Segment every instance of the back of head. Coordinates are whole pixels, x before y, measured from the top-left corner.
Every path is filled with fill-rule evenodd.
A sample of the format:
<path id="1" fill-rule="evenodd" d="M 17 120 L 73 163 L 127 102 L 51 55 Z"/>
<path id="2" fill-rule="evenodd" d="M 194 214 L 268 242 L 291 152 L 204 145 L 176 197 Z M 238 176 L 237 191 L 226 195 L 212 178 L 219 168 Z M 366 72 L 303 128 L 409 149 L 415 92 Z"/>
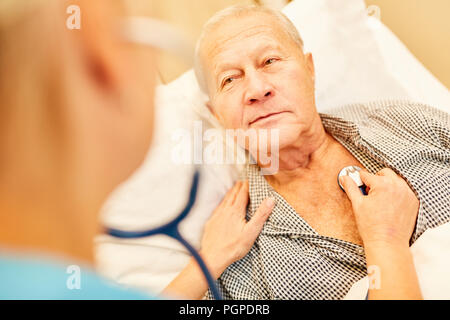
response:
<path id="1" fill-rule="evenodd" d="M 133 133 L 125 127 L 128 119 L 115 108 L 120 109 L 118 104 L 145 95 L 133 93 L 139 89 L 133 86 L 137 73 L 143 73 L 136 64 L 143 61 L 136 58 L 135 48 L 124 44 L 115 28 L 119 18 L 125 14 L 121 1 L 98 0 L 94 1 L 86 0 L 67 1 L 61 0 L 1 0 L 0 5 L 0 159 L 0 176 L 12 170 L 11 166 L 16 166 L 30 177 L 36 172 L 45 172 L 45 178 L 52 174 L 62 176 L 58 166 L 69 161 L 76 149 L 74 145 L 76 139 L 81 139 L 81 130 L 87 129 L 86 124 L 81 123 L 81 117 L 94 119 L 98 116 L 103 123 L 98 123 L 98 127 L 115 131 L 119 136 Z M 73 12 L 68 9 L 76 4 L 80 12 L 80 29 L 69 29 L 68 23 Z M 91 132 L 91 141 L 100 136 L 101 132 Z M 109 110 L 101 106 L 108 103 L 114 105 Z M 125 126 L 120 128 L 111 121 L 117 121 Z M 150 98 L 151 88 L 144 88 L 150 94 L 144 98 Z M 136 108 L 136 104 L 130 103 L 129 109 Z M 147 73 L 147 78 L 152 79 L 151 73 Z M 137 126 L 130 122 L 129 127 Z M 148 66 L 141 65 L 142 70 Z M 116 148 L 120 147 L 116 140 Z M 110 140 L 116 138 L 110 135 Z"/>
<path id="2" fill-rule="evenodd" d="M 13 148 L 19 153 L 28 153 L 26 156 L 32 159 L 33 147 L 29 138 L 37 134 L 45 135 L 48 140 L 56 138 L 51 132 L 57 123 L 58 111 L 54 104 L 59 97 L 51 97 L 50 93 L 60 91 L 61 70 L 58 66 L 60 59 L 57 50 L 57 44 L 52 40 L 58 37 L 58 29 L 54 29 L 50 26 L 59 19 L 60 15 L 55 15 L 52 20 L 46 19 L 55 9 L 56 1 L 49 1 L 44 6 L 42 1 L 5 0 L 1 2 L 0 9 L 0 126 L 0 151 L 2 160 L 0 176 L 7 170 L 6 163 L 10 155 L 9 151 Z M 48 36 L 52 33 L 53 37 Z"/>
<path id="3" fill-rule="evenodd" d="M 116 28 L 126 13 L 122 1 L 96 0 L 1 0 L 0 5 L 0 222 L 0 243 L 19 243 L 29 247 L 58 247 L 59 252 L 63 246 L 73 246 L 72 253 L 80 256 L 91 250 L 93 234 L 98 232 L 98 212 L 107 195 L 141 164 L 147 152 L 152 134 L 153 114 L 154 60 L 153 49 L 125 42 Z M 68 28 L 71 16 L 77 13 L 70 8 L 78 8 L 80 15 L 80 28 Z"/>

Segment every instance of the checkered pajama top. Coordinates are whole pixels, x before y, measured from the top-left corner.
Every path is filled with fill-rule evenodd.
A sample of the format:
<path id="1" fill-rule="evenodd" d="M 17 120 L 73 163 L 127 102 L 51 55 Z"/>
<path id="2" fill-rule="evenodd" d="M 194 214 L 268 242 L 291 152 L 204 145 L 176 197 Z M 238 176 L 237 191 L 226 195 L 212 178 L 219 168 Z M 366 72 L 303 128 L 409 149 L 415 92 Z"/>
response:
<path id="1" fill-rule="evenodd" d="M 269 185 L 259 171 L 258 166 L 250 165 L 247 170 L 250 188 L 250 199 L 246 217 L 250 219 L 263 200 L 270 196 L 275 197 L 277 203 L 270 217 L 249 253 L 242 259 L 229 266 L 217 282 L 224 299 L 342 299 L 355 282 L 366 276 L 366 261 L 363 247 L 349 242 L 320 235 L 292 208 L 290 204 Z M 360 161 L 369 172 L 375 173 L 386 167 L 390 168 L 405 179 L 421 201 L 416 227 L 411 239 L 411 243 L 418 239 L 426 230 L 440 225 L 450 220 L 450 116 L 446 113 L 422 104 L 397 101 L 395 102 L 379 102 L 363 105 L 352 105 L 330 111 L 326 114 L 320 114 L 325 129 Z M 210 290 L 205 298 L 213 299 Z"/>

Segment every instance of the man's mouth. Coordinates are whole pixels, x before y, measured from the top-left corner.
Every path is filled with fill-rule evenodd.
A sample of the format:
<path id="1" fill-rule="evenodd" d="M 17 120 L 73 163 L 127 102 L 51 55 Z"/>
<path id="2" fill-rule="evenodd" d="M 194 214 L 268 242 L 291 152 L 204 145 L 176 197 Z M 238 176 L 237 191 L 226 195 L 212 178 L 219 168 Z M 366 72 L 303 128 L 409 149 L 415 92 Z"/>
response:
<path id="1" fill-rule="evenodd" d="M 261 116 L 250 122 L 249 125 L 251 125 L 257 122 L 271 117 L 274 116 L 287 112 L 285 111 L 280 111 L 282 112 L 277 112 L 266 114 L 268 115 Z"/>

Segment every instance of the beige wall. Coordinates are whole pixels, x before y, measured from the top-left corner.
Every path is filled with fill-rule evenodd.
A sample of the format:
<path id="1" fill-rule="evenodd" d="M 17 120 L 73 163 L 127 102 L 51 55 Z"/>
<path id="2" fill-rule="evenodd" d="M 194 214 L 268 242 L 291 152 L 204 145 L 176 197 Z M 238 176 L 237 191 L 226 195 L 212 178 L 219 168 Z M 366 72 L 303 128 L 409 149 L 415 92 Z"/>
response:
<path id="1" fill-rule="evenodd" d="M 179 29 L 190 41 L 193 48 L 196 40 L 200 34 L 202 26 L 215 12 L 232 5 L 253 3 L 253 0 L 148 0 L 146 4 L 151 3 L 151 7 L 140 8 L 136 7 L 132 0 L 128 0 L 132 3 L 133 11 L 142 13 L 148 13 L 156 17 L 168 22 Z M 163 82 L 167 83 L 179 76 L 183 72 L 193 67 L 185 64 L 183 61 L 168 54 L 161 54 L 159 60 L 159 66 L 160 72 Z"/>
<path id="2" fill-rule="evenodd" d="M 419 60 L 445 85 L 450 89 L 450 0 L 366 0 L 366 5 L 378 5 L 381 11 L 381 19 L 402 41 Z"/>
<path id="3" fill-rule="evenodd" d="M 365 0 L 367 5 L 378 5 L 381 10 L 381 19 L 406 45 L 412 52 L 443 84 L 450 88 L 450 20 L 448 16 L 450 12 L 450 0 Z M 153 4 L 152 10 L 153 14 L 180 28 L 193 45 L 200 32 L 201 27 L 214 12 L 231 5 L 239 3 L 251 3 L 255 0 L 147 0 Z M 160 61 L 160 70 L 165 82 L 171 81 L 184 71 L 191 67 L 172 57 L 165 55 Z M 272 0 L 260 0 L 259 3 Z"/>

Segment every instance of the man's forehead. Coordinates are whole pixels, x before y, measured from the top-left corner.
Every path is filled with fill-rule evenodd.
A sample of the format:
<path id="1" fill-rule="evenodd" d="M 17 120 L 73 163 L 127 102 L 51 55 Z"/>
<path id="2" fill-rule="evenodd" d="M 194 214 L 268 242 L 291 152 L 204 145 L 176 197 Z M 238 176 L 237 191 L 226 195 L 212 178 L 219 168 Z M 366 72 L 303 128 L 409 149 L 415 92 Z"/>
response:
<path id="1" fill-rule="evenodd" d="M 229 20 L 223 22 L 211 30 L 204 40 L 204 44 L 202 49 L 203 53 L 203 58 L 214 64 L 229 52 L 238 51 L 248 49 L 262 50 L 262 47 L 282 47 L 286 41 L 287 33 L 283 31 L 279 22 L 274 18 L 268 15 L 269 19 L 254 15 L 242 17 L 233 17 Z M 260 39 L 261 43 L 251 43 L 256 38 Z M 242 45 L 249 43 L 248 47 Z"/>
<path id="2" fill-rule="evenodd" d="M 216 48 L 218 45 L 222 46 L 227 43 L 232 41 L 237 42 L 242 39 L 247 38 L 262 33 L 273 36 L 281 32 L 281 27 L 279 21 L 272 16 L 259 12 L 243 16 L 232 16 L 214 26 L 208 33 L 204 40 L 204 47 L 206 51 Z M 261 17 L 261 13 L 266 16 Z"/>
<path id="3" fill-rule="evenodd" d="M 214 74 L 218 74 L 226 69 L 231 69 L 235 67 L 244 57 L 247 58 L 247 57 L 252 58 L 252 55 L 260 56 L 266 52 L 273 50 L 282 51 L 282 47 L 278 41 L 271 38 L 262 37 L 261 39 L 262 41 L 258 43 L 254 43 L 245 50 L 242 50 L 242 48 L 230 48 L 227 50 L 226 48 L 215 55 L 210 57 L 210 62 L 212 70 Z"/>

